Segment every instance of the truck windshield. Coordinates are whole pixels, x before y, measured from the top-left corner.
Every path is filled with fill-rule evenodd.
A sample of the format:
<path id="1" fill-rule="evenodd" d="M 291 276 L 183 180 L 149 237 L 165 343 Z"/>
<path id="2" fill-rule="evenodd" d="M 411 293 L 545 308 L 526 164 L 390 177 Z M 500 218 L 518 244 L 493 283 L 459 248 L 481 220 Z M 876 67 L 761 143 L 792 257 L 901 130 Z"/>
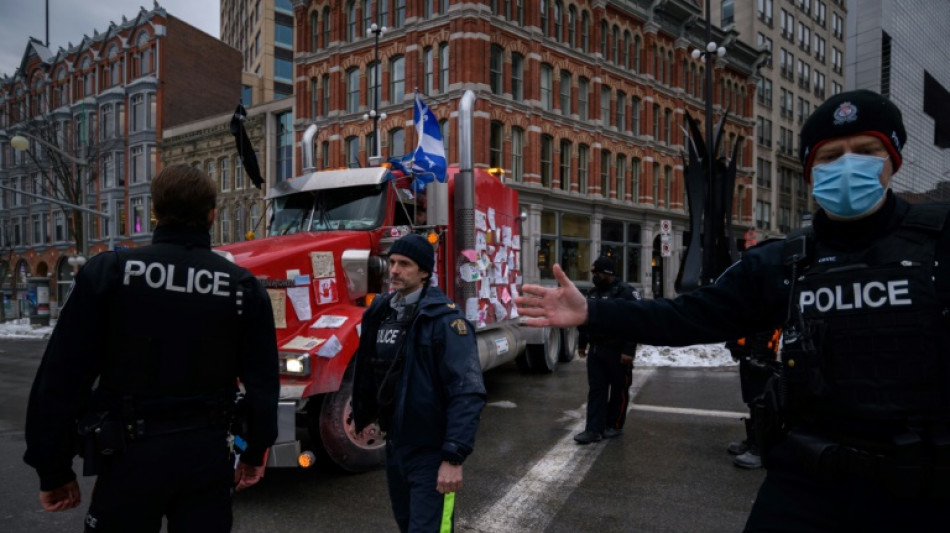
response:
<path id="1" fill-rule="evenodd" d="M 367 230 L 377 228 L 382 222 L 385 185 L 368 185 L 370 186 L 351 187 L 303 192 L 275 199 L 271 221 L 269 235 L 273 236 L 312 231 L 346 230 Z"/>

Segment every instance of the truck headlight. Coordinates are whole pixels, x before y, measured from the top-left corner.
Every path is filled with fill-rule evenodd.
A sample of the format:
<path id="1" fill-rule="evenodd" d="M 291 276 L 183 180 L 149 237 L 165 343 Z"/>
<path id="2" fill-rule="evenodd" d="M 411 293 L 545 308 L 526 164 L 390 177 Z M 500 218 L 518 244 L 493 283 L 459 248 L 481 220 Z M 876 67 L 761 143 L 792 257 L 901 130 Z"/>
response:
<path id="1" fill-rule="evenodd" d="M 311 372 L 310 357 L 308 353 L 292 352 L 279 352 L 280 366 L 280 372 L 286 374 L 297 376 L 309 376 Z"/>

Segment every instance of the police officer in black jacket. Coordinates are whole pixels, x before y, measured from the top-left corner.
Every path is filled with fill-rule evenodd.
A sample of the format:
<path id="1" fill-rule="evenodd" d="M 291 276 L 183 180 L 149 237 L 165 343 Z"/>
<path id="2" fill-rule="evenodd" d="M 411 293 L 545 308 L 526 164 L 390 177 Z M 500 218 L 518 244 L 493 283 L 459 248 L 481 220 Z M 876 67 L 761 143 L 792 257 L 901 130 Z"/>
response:
<path id="1" fill-rule="evenodd" d="M 587 359 L 587 365 L 589 389 L 585 430 L 574 437 L 575 442 L 584 445 L 599 441 L 603 438 L 621 437 L 629 401 L 629 388 L 632 382 L 633 366 L 637 343 L 631 339 L 602 336 L 591 336 L 586 327 L 580 327 L 579 333 L 578 356 Z M 640 298 L 639 293 L 616 276 L 614 260 L 602 255 L 593 264 L 591 269 L 594 287 L 587 296 L 594 299 L 615 298 L 634 300 Z"/>
<path id="2" fill-rule="evenodd" d="M 683 345 L 723 341 L 784 324 L 781 385 L 765 392 L 771 428 L 764 457 L 767 474 L 746 525 L 746 531 L 933 531 L 945 527 L 950 496 L 950 252 L 950 229 L 947 204 L 910 205 L 887 190 L 899 166 L 906 135 L 898 108 L 887 99 L 869 90 L 840 93 L 823 102 L 806 122 L 801 133 L 801 160 L 820 209 L 814 218 L 813 231 L 794 232 L 784 241 L 771 241 L 749 250 L 713 284 L 671 300 L 635 302 L 619 300 L 586 300 L 556 266 L 559 288 L 526 287 L 517 304 L 530 325 L 564 327 L 587 323 L 592 332 L 619 334 L 650 344 Z"/>
<path id="3" fill-rule="evenodd" d="M 376 421 L 386 433 L 387 479 L 392 508 L 400 531 L 415 533 L 451 531 L 454 526 L 455 493 L 463 486 L 463 463 L 473 450 L 475 437 L 486 395 L 477 350 L 474 330 L 455 305 L 438 287 L 429 284 L 434 268 L 434 250 L 425 237 L 410 233 L 393 243 L 389 252 L 390 283 L 395 292 L 376 298 L 364 314 L 360 342 L 355 364 L 353 406 L 355 429 L 359 432 Z"/>
<path id="4" fill-rule="evenodd" d="M 151 246 L 97 254 L 80 271 L 45 352 L 30 394 L 26 425 L 27 449 L 24 460 L 39 472 L 41 505 L 50 512 L 78 507 L 81 498 L 71 463 L 77 448 L 77 430 L 85 435 L 80 444 L 87 472 L 99 474 L 85 521 L 87 531 L 132 532 L 159 531 L 166 516 L 169 531 L 230 531 L 232 521 L 230 492 L 251 486 L 263 476 L 264 453 L 277 436 L 276 417 L 279 383 L 273 314 L 265 290 L 249 272 L 210 250 L 210 230 L 215 215 L 216 183 L 200 170 L 181 165 L 165 168 L 151 183 L 152 202 L 158 223 Z M 229 434 L 239 379 L 245 390 L 246 446 L 235 471 Z"/>

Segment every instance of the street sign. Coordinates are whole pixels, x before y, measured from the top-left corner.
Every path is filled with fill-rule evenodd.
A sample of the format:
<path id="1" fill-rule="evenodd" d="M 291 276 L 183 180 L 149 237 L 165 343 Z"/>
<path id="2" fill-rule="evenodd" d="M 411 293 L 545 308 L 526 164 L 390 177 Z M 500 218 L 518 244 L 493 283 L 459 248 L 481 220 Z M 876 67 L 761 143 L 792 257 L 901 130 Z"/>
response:
<path id="1" fill-rule="evenodd" d="M 670 257 L 672 254 L 672 242 L 661 242 L 661 257 Z"/>
<path id="2" fill-rule="evenodd" d="M 660 219 L 660 235 L 670 235 L 672 232 L 672 224 L 671 220 L 667 219 Z"/>

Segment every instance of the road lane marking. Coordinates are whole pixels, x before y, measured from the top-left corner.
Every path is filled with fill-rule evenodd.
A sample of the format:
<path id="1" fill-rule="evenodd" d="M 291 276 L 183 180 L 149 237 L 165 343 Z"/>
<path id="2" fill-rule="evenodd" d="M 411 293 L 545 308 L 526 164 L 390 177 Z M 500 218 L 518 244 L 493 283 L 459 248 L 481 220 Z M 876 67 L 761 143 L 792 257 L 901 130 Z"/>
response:
<path id="1" fill-rule="evenodd" d="M 585 417 L 568 416 L 567 420 L 575 421 L 567 427 L 567 434 L 561 439 L 516 483 L 501 497 L 479 515 L 470 520 L 459 520 L 459 530 L 474 533 L 487 533 L 533 531 L 544 531 L 553 520 L 571 494 L 584 479 L 588 471 L 604 448 L 604 442 L 580 446 L 573 439 L 574 434 L 584 429 Z M 633 398 L 655 370 L 635 371 L 630 394 Z M 581 412 L 585 412 L 582 405 Z"/>
<path id="2" fill-rule="evenodd" d="M 633 410 L 663 413 L 694 415 L 727 418 L 744 418 L 749 416 L 748 412 L 737 412 L 713 410 L 708 410 L 688 408 L 666 407 L 662 406 L 631 404 L 629 410 Z"/>

